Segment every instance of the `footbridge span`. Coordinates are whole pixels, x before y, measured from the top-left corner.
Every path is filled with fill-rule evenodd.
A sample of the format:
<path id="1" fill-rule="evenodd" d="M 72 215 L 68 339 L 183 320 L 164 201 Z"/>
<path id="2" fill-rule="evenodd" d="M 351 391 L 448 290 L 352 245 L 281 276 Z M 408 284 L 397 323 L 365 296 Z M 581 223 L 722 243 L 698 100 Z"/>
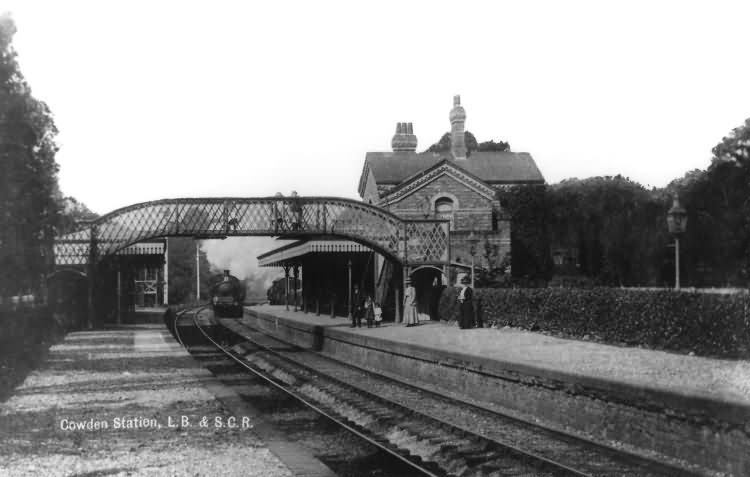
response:
<path id="1" fill-rule="evenodd" d="M 55 263 L 59 266 L 77 264 L 85 267 L 89 283 L 89 321 L 93 320 L 93 286 L 97 264 L 129 246 L 149 239 L 180 236 L 204 239 L 237 236 L 275 236 L 285 238 L 341 237 L 361 243 L 404 266 L 445 265 L 450 263 L 449 220 L 416 220 L 404 219 L 376 206 L 345 198 L 327 197 L 293 197 L 163 199 L 131 205 L 114 211 L 83 225 L 79 230 L 57 238 L 55 242 Z"/>

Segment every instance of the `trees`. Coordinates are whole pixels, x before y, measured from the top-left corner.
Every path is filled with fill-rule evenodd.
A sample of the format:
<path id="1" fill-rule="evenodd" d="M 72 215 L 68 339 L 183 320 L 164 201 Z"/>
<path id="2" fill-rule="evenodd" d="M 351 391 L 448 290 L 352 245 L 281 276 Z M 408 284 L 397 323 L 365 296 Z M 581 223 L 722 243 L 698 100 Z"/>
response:
<path id="1" fill-rule="evenodd" d="M 168 285 L 169 289 L 169 304 L 192 303 L 196 298 L 195 288 L 196 284 L 196 242 L 193 238 L 171 237 L 168 241 L 169 267 Z M 200 253 L 200 293 L 201 299 L 205 300 L 208 296 L 212 273 L 205 253 Z"/>
<path id="2" fill-rule="evenodd" d="M 496 142 L 493 140 L 478 143 L 474 135 L 470 131 L 465 131 L 465 143 L 467 150 L 467 156 L 470 156 L 471 152 L 476 151 L 510 151 L 510 145 L 504 141 Z M 425 152 L 446 152 L 451 150 L 451 133 L 447 132 L 442 136 L 438 142 L 431 145 Z"/>
<path id="3" fill-rule="evenodd" d="M 508 142 L 502 141 L 497 143 L 493 140 L 489 140 L 491 141 L 486 141 L 478 144 L 477 149 L 479 152 L 485 151 L 489 151 L 510 152 L 510 146 Z"/>
<path id="4" fill-rule="evenodd" d="M 714 157 L 706 171 L 695 171 L 671 183 L 665 192 L 671 195 L 679 193 L 681 202 L 688 210 L 688 226 L 684 239 L 683 259 L 689 284 L 721 286 L 746 286 L 750 281 L 750 118 L 719 142 L 712 150 Z"/>
<path id="5" fill-rule="evenodd" d="M 78 223 L 94 220 L 100 216 L 93 212 L 84 204 L 71 196 L 67 196 L 60 199 L 60 203 L 62 216 L 58 228 L 58 234 L 65 234 L 73 231 L 79 228 Z"/>
<path id="6" fill-rule="evenodd" d="M 552 270 L 548 232 L 549 208 L 546 185 L 522 185 L 497 192 L 497 197 L 504 210 L 510 214 L 511 220 L 511 268 L 513 277 L 536 280 L 544 280 L 549 278 Z"/>
<path id="7" fill-rule="evenodd" d="M 5 13 L 0 18 L 0 269 L 4 271 L 0 276 L 0 296 L 39 289 L 43 275 L 50 271 L 53 265 L 52 252 L 55 230 L 60 218 L 60 194 L 57 182 L 58 166 L 54 159 L 58 148 L 55 142 L 56 129 L 51 112 L 45 103 L 34 98 L 19 68 L 12 42 L 16 27 L 11 15 Z"/>
<path id="8" fill-rule="evenodd" d="M 603 285 L 624 286 L 655 284 L 659 281 L 659 271 L 667 241 L 665 215 L 667 206 L 665 198 L 653 195 L 639 184 L 619 176 L 595 177 L 584 179 L 568 179 L 550 187 L 548 194 L 550 240 L 557 249 L 570 250 L 576 256 L 579 272 Z"/>

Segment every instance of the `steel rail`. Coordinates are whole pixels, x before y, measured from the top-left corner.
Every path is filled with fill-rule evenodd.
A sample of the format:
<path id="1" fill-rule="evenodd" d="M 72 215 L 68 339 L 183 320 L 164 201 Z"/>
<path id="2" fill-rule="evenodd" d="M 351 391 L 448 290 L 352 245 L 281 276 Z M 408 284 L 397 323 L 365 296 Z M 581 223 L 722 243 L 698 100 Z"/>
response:
<path id="1" fill-rule="evenodd" d="M 540 465 L 551 468 L 556 472 L 579 477 L 596 477 L 592 474 L 570 467 L 565 464 L 520 448 L 510 444 L 485 437 L 472 431 L 442 420 L 369 392 L 335 377 L 323 374 L 318 370 L 280 354 L 272 349 L 245 336 L 238 335 L 265 351 L 279 358 L 296 366 L 322 376 L 326 379 L 357 394 L 366 395 L 369 399 L 377 401 L 386 406 L 400 411 L 406 414 L 416 416 L 420 419 L 433 422 L 456 433 L 463 434 L 486 441 L 512 454 L 517 458 L 530 462 L 534 465 Z M 369 371 L 357 368 L 362 371 L 378 375 Z M 231 332 L 238 334 L 227 327 L 223 327 Z M 270 337 L 284 343 L 286 342 Z M 453 400 L 462 404 L 464 402 Z M 261 334 L 267 335 L 260 330 Z"/>
<path id="2" fill-rule="evenodd" d="M 704 475 L 687 469 L 625 451 L 617 450 L 595 441 L 581 437 L 568 434 L 506 414 L 463 400 L 442 394 L 434 390 L 392 377 L 376 373 L 368 369 L 314 352 L 319 357 L 358 371 L 376 376 L 380 379 L 427 394 L 433 397 L 467 407 L 482 413 L 489 414 L 511 422 L 528 429 L 537 429 L 552 437 L 574 445 L 578 444 L 592 447 L 612 458 L 621 459 L 631 465 L 646 467 L 652 467 L 654 472 L 660 475 L 687 477 L 700 477 Z M 548 460 L 555 465 L 566 465 L 542 456 L 537 457 L 535 453 L 518 448 L 512 444 L 475 434 L 470 430 L 448 423 L 444 423 L 458 430 L 472 434 L 501 446 L 506 446 L 528 455 L 535 459 Z M 292 358 L 278 354 L 273 349 L 242 336 L 244 338 L 280 358 L 315 373 L 321 372 Z M 240 325 L 271 339 L 303 351 L 311 351 L 287 342 L 262 330 L 243 324 Z M 368 392 L 334 377 L 325 376 L 359 392 Z M 581 476 L 589 476 L 593 475 L 565 466 L 570 470 Z M 440 421 L 430 415 L 425 415 L 429 419 Z M 378 396 L 372 396 L 378 399 L 391 402 Z M 418 411 L 407 408 L 411 412 L 422 414 Z M 397 403 L 393 405 L 404 407 Z"/>
<path id="3" fill-rule="evenodd" d="M 305 405 L 353 434 L 393 456 L 414 468 L 425 475 L 432 477 L 445 477 L 445 474 L 437 474 L 421 465 L 413 459 L 403 456 L 402 453 L 361 432 L 325 410 L 316 405 L 294 391 L 279 383 L 275 380 L 261 372 L 255 369 L 239 357 L 235 353 L 218 343 L 206 333 L 197 320 L 198 313 L 207 307 L 202 307 L 193 313 L 193 323 L 203 336 L 219 350 L 238 364 L 267 382 Z"/>
<path id="4" fill-rule="evenodd" d="M 177 312 L 174 320 L 172 325 L 174 329 L 175 337 L 180 344 L 183 348 L 187 349 L 187 347 L 183 341 L 181 335 L 180 337 L 178 322 L 187 311 L 188 310 L 182 310 L 179 312 Z M 196 313 L 201 310 L 207 307 L 204 306 L 196 309 Z"/>

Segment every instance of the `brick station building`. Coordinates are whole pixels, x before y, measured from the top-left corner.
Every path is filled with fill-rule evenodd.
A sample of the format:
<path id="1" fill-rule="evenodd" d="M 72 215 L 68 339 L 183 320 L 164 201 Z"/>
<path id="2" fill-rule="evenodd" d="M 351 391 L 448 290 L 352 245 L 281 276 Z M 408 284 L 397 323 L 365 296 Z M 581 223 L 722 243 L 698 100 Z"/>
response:
<path id="1" fill-rule="evenodd" d="M 450 266 L 441 268 L 426 266 L 405 270 L 363 246 L 355 252 L 335 251 L 351 249 L 351 243 L 344 241 L 321 252 L 314 252 L 315 247 L 305 247 L 303 241 L 259 256 L 261 266 L 282 266 L 288 270 L 304 270 L 302 294 L 305 308 L 312 308 L 310 301 L 315 303 L 315 309 L 346 314 L 348 305 L 340 298 L 347 295 L 348 271 L 340 268 L 348 266 L 356 269 L 354 284 L 372 293 L 376 300 L 395 310 L 396 296 L 403 296 L 400 277 L 404 274 L 411 277 L 417 290 L 420 313 L 435 320 L 439 291 L 446 285 L 455 284 L 458 278 L 469 271 L 472 258 L 478 268 L 492 268 L 502 263 L 509 264 L 511 248 L 511 222 L 498 199 L 497 191 L 526 184 L 544 184 L 544 179 L 530 154 L 522 152 L 496 151 L 475 151 L 467 149 L 465 134 L 466 110 L 460 105 L 460 96 L 455 96 L 450 114 L 450 149 L 442 152 L 416 152 L 418 142 L 411 123 L 398 123 L 391 143 L 392 151 L 367 153 L 359 182 L 358 192 L 363 201 L 382 208 L 406 219 L 446 219 L 450 221 Z M 311 285 L 312 277 L 316 284 L 325 283 L 338 298 L 338 306 L 330 304 L 331 299 L 321 287 Z M 488 263 L 485 250 L 491 250 L 492 263 Z M 289 250 L 300 250 L 297 256 Z M 326 263 L 336 266 L 321 268 Z"/>

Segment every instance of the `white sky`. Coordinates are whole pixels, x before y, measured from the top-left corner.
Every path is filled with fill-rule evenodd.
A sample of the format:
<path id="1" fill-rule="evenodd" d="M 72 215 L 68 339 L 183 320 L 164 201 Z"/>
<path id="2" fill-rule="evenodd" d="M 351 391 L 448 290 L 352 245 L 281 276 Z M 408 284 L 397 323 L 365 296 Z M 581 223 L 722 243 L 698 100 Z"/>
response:
<path id="1" fill-rule="evenodd" d="M 396 122 L 413 122 L 421 152 L 449 129 L 448 115 L 454 94 L 460 94 L 467 113 L 467 128 L 480 140 L 508 140 L 514 150 L 531 153 L 549 184 L 568 177 L 622 174 L 647 186 L 661 186 L 695 168 L 707 167 L 712 146 L 750 115 L 748 50 L 750 2 L 530 2 L 311 2 L 64 1 L 0 0 L 0 10 L 11 10 L 19 30 L 14 40 L 23 72 L 36 97 L 49 103 L 59 129 L 60 188 L 100 213 L 141 201 L 188 196 L 266 196 L 277 192 L 354 197 L 366 151 L 389 150 Z"/>

